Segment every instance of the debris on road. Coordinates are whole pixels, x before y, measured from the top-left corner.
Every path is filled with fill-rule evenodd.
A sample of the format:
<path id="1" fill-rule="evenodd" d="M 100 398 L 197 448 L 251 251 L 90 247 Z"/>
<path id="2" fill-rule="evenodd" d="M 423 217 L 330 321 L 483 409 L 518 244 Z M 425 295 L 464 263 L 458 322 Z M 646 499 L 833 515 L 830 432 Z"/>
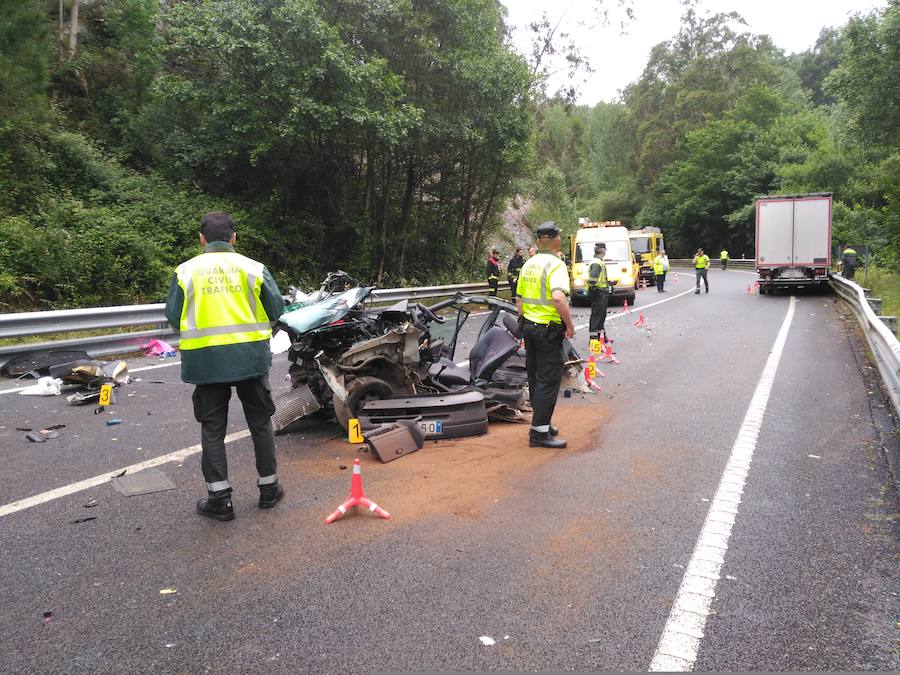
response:
<path id="1" fill-rule="evenodd" d="M 105 421 L 106 426 L 112 426 L 121 424 L 123 421 L 122 419 L 114 418 L 113 419 L 109 419 Z"/>
<path id="2" fill-rule="evenodd" d="M 88 508 L 96 507 L 98 503 L 96 499 L 97 498 L 92 498 L 87 502 L 82 505 L 83 507 Z"/>
<path id="3" fill-rule="evenodd" d="M 19 395 L 33 396 L 53 396 L 61 394 L 62 380 L 47 376 L 40 378 L 36 384 L 18 391 Z"/>
<path id="4" fill-rule="evenodd" d="M 52 619 L 53 615 L 53 611 L 44 611 L 42 614 L 43 622 L 45 625 L 50 623 Z"/>
<path id="5" fill-rule="evenodd" d="M 140 347 L 144 349 L 147 356 L 158 356 L 161 358 L 175 357 L 176 351 L 174 347 L 163 340 L 156 339 L 152 339 Z"/>
<path id="6" fill-rule="evenodd" d="M 77 518 L 68 522 L 70 524 L 76 524 L 95 520 L 98 518 L 95 516 L 87 516 L 83 517 Z"/>
<path id="7" fill-rule="evenodd" d="M 177 589 L 171 588 L 164 588 L 159 591 L 160 596 L 161 595 L 169 595 L 176 594 L 178 593 Z"/>
<path id="8" fill-rule="evenodd" d="M 491 646 L 496 644 L 495 640 L 488 636 L 480 636 L 479 639 L 483 645 L 487 646 Z"/>
<path id="9" fill-rule="evenodd" d="M 113 478 L 112 483 L 115 490 L 124 496 L 128 497 L 177 489 L 176 485 L 164 472 L 157 468 L 149 468 L 126 476 L 122 475 Z"/>

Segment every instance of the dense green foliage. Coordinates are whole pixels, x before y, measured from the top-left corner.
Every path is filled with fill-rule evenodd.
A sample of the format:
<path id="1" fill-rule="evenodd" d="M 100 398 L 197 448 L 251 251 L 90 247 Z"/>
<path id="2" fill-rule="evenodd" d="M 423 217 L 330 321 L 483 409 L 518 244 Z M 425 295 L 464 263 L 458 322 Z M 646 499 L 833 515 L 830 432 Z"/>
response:
<path id="1" fill-rule="evenodd" d="M 425 283 L 471 275 L 517 179 L 527 171 L 533 147 L 533 76 L 525 60 L 508 47 L 501 4 L 496 0 L 214 0 L 160 3 L 156 0 L 96 0 L 80 7 L 76 45 L 70 42 L 76 0 L 67 0 L 61 17 L 56 2 L 1 0 L 13 10 L 0 13 L 0 36 L 17 35 L 0 43 L 0 141 L 0 301 L 13 306 L 111 303 L 159 298 L 172 265 L 196 251 L 196 228 L 203 211 L 217 207 L 237 212 L 240 249 L 267 262 L 281 282 L 310 284 L 335 267 L 387 283 Z"/>
<path id="2" fill-rule="evenodd" d="M 575 215 L 607 220 L 621 220 L 632 226 L 660 226 L 666 234 L 670 253 L 687 257 L 697 246 L 753 256 L 754 197 L 762 194 L 832 192 L 835 198 L 834 243 L 868 244 L 885 266 L 900 264 L 900 100 L 900 3 L 892 0 L 885 9 L 852 18 L 841 30 L 826 29 L 810 51 L 786 57 L 767 37 L 736 32 L 737 15 L 716 15 L 700 18 L 688 8 L 680 32 L 671 40 L 656 46 L 640 79 L 627 88 L 620 103 L 583 107 L 557 102 L 540 111 L 537 148 L 542 163 L 535 210 L 573 225 Z M 561 177 L 550 190 L 546 177 Z"/>
<path id="3" fill-rule="evenodd" d="M 887 269 L 900 264 L 900 0 L 823 33 L 810 51 L 786 56 L 769 38 L 745 32 L 737 14 L 698 15 L 690 2 L 674 38 L 654 47 L 642 76 L 618 100 L 589 107 L 572 105 L 573 91 L 546 99 L 547 56 L 560 50 L 571 68 L 588 67 L 547 18 L 533 26 L 537 36 L 531 64 L 511 49 L 500 0 L 62 0 L 0 0 L 0 307 L 56 307 L 159 300 L 173 265 L 198 251 L 197 224 L 204 211 L 223 208 L 236 214 L 241 250 L 268 263 L 280 282 L 309 285 L 335 267 L 388 284 L 431 283 L 477 277 L 482 253 L 501 224 L 501 213 L 516 191 L 531 199 L 530 225 L 552 218 L 572 230 L 579 216 L 662 227 L 673 255 L 687 255 L 695 246 L 726 247 L 735 255 L 752 252 L 755 195 L 823 191 L 835 194 L 834 241 L 869 245 Z"/>

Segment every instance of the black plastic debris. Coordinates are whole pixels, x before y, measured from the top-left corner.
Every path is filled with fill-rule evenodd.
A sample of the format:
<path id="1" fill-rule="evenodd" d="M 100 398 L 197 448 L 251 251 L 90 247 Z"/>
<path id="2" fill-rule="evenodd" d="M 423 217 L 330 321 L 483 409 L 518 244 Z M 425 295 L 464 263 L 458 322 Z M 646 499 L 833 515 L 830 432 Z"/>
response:
<path id="1" fill-rule="evenodd" d="M 25 434 L 25 438 L 32 442 L 39 443 L 44 443 L 47 439 L 43 434 L 39 432 L 32 431 Z"/>
<path id="2" fill-rule="evenodd" d="M 73 520 L 69 521 L 69 524 L 77 524 L 94 520 L 98 518 L 95 516 L 87 516 L 85 517 L 77 518 Z"/>
<path id="3" fill-rule="evenodd" d="M 0 375 L 16 378 L 25 375 L 29 375 L 34 371 L 38 376 L 49 375 L 50 367 L 81 360 L 89 360 L 90 356 L 86 352 L 78 350 L 47 350 L 30 352 L 13 358 L 6 362 L 0 369 Z"/>

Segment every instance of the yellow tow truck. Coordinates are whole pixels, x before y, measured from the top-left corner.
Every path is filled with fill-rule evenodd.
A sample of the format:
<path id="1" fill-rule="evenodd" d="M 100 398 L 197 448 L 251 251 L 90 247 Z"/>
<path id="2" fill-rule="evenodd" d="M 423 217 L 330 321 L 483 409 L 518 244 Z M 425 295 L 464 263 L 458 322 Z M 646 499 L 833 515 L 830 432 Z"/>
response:
<path id="1" fill-rule="evenodd" d="M 640 266 L 639 278 L 646 280 L 649 285 L 655 284 L 655 275 L 653 269 L 653 262 L 658 253 L 664 249 L 664 238 L 659 227 L 645 227 L 640 229 L 629 231 L 632 249 Z"/>
<path id="2" fill-rule="evenodd" d="M 638 276 L 640 268 L 632 251 L 628 230 L 618 221 L 590 222 L 585 218 L 579 218 L 579 229 L 569 238 L 570 250 L 570 263 L 571 296 L 573 305 L 580 300 L 589 301 L 588 284 L 590 261 L 594 256 L 594 243 L 601 242 L 606 244 L 607 277 L 609 281 L 611 297 L 622 298 L 634 305 Z"/>

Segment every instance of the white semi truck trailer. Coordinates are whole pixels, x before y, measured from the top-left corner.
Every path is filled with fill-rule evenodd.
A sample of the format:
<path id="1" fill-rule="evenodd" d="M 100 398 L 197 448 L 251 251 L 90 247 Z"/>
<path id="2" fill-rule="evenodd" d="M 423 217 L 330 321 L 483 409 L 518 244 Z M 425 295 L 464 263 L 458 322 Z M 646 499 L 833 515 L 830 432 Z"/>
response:
<path id="1" fill-rule="evenodd" d="M 825 284 L 831 263 L 831 238 L 832 196 L 828 193 L 766 196 L 756 198 L 756 263 L 760 293 L 765 294 L 777 289 L 802 288 Z"/>

